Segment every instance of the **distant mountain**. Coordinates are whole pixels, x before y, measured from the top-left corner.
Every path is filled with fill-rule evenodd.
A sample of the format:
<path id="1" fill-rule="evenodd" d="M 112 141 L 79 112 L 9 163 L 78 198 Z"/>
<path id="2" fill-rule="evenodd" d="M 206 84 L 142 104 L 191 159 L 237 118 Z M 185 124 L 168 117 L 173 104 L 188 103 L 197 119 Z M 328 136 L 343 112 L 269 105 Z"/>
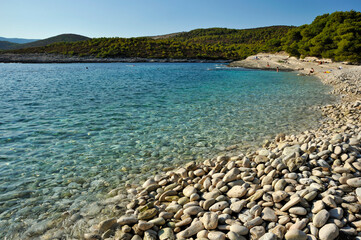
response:
<path id="1" fill-rule="evenodd" d="M 40 40 L 38 39 L 32 39 L 16 38 L 10 38 L 0 37 L 0 41 L 6 41 L 8 42 L 21 44 L 28 43 Z"/>
<path id="2" fill-rule="evenodd" d="M 73 34 L 62 34 L 60 35 L 48 38 L 42 40 L 38 40 L 21 44 L 15 43 L 8 40 L 4 41 L 0 41 L 0 50 L 11 50 L 28 48 L 37 47 L 43 47 L 50 44 L 64 42 L 68 43 L 71 42 L 76 42 L 80 41 L 89 40 L 90 38 L 81 35 Z"/>
<path id="3" fill-rule="evenodd" d="M 13 42 L 5 41 L 0 41 L 0 50 L 8 50 L 13 49 L 17 46 L 20 44 L 18 44 Z"/>
<path id="4" fill-rule="evenodd" d="M 51 44 L 61 42 L 75 42 L 87 40 L 91 39 L 85 36 L 74 34 L 62 34 L 60 35 L 59 35 L 41 40 L 36 41 L 28 43 L 18 45 L 13 48 L 14 49 L 18 49 L 34 47 L 42 47 Z"/>

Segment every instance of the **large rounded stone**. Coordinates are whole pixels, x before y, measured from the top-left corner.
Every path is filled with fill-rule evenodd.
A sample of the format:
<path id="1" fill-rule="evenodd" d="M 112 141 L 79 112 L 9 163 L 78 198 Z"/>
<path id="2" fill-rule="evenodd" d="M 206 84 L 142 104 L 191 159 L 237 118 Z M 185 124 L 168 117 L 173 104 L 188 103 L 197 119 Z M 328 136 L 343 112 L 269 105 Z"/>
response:
<path id="1" fill-rule="evenodd" d="M 203 224 L 205 228 L 205 229 L 209 230 L 214 229 L 216 229 L 218 225 L 218 214 L 213 212 L 206 212 L 200 220 Z"/>
<path id="2" fill-rule="evenodd" d="M 218 231 L 210 231 L 208 234 L 208 239 L 213 240 L 225 240 L 226 238 L 226 237 L 225 233 Z"/>
<path id="3" fill-rule="evenodd" d="M 320 211 L 313 217 L 313 224 L 316 228 L 320 228 L 321 227 L 325 224 L 326 224 L 327 221 L 330 215 L 328 211 L 324 209 Z"/>
<path id="4" fill-rule="evenodd" d="M 177 234 L 177 238 L 182 239 L 186 239 L 192 236 L 197 234 L 200 231 L 204 229 L 203 223 L 199 221 L 196 221 L 192 223 L 191 226 L 190 226 L 183 231 Z"/>
<path id="5" fill-rule="evenodd" d="M 262 216 L 261 214 L 263 220 L 272 222 L 276 222 L 278 221 L 278 217 L 276 215 L 274 210 L 268 207 L 265 207 L 262 212 Z"/>
<path id="6" fill-rule="evenodd" d="M 182 206 L 178 204 L 172 204 L 168 206 L 167 206 L 165 210 L 170 213 L 177 213 L 181 208 L 182 210 Z"/>
<path id="7" fill-rule="evenodd" d="M 284 190 L 284 189 L 287 184 L 287 182 L 283 179 L 279 179 L 281 180 L 278 180 L 274 187 L 275 191 L 280 191 Z"/>
<path id="8" fill-rule="evenodd" d="M 201 212 L 203 212 L 203 209 L 201 207 L 197 206 L 191 206 L 189 207 L 185 209 L 184 208 L 184 213 L 190 215 L 190 216 L 192 215 L 196 215 Z"/>
<path id="9" fill-rule="evenodd" d="M 331 208 L 336 208 L 337 206 L 336 201 L 335 203 L 334 196 L 332 195 L 328 195 L 326 196 L 321 200 L 325 203 L 325 204 Z"/>
<path id="10" fill-rule="evenodd" d="M 356 189 L 356 193 L 357 197 L 360 197 L 361 199 L 361 187 Z"/>
<path id="11" fill-rule="evenodd" d="M 189 197 L 193 194 L 198 192 L 197 191 L 193 186 L 187 186 L 187 187 L 183 189 L 183 192 L 184 196 Z"/>
<path id="12" fill-rule="evenodd" d="M 315 201 L 312 206 L 312 210 L 311 208 L 312 213 L 317 213 L 326 207 L 325 206 L 325 205 L 323 201 L 321 200 L 317 200 L 319 201 Z"/>
<path id="13" fill-rule="evenodd" d="M 246 240 L 245 238 L 241 238 L 244 236 L 241 236 L 238 234 L 234 232 L 230 231 L 227 233 L 227 238 L 231 240 Z"/>
<path id="14" fill-rule="evenodd" d="M 149 223 L 151 223 L 157 226 L 161 226 L 165 224 L 165 222 L 166 222 L 164 218 L 160 217 L 159 217 L 149 220 Z"/>
<path id="15" fill-rule="evenodd" d="M 141 220 L 138 222 L 138 227 L 140 230 L 145 231 L 153 227 L 154 225 L 154 223 L 148 222 Z"/>
<path id="16" fill-rule="evenodd" d="M 247 189 L 245 187 L 237 185 L 237 186 L 232 187 L 227 193 L 227 196 L 231 198 L 241 198 L 247 193 Z"/>
<path id="17" fill-rule="evenodd" d="M 343 138 L 341 134 L 338 134 L 334 135 L 330 141 L 330 143 L 334 144 L 339 143 L 341 143 L 343 140 Z"/>
<path id="18" fill-rule="evenodd" d="M 149 209 L 143 212 L 140 212 L 138 215 L 138 219 L 141 220 L 147 220 L 151 219 L 155 216 L 157 215 L 158 211 L 157 209 L 153 208 L 151 209 Z"/>
<path id="19" fill-rule="evenodd" d="M 319 231 L 319 236 L 320 240 L 333 240 L 337 238 L 339 234 L 339 228 L 335 225 L 336 224 L 331 223 L 324 225 Z"/>
<path id="20" fill-rule="evenodd" d="M 283 239 L 284 237 L 284 235 L 286 231 L 286 227 L 282 225 L 277 225 L 277 226 L 270 230 L 270 232 L 274 233 L 277 237 L 279 239 Z"/>
<path id="21" fill-rule="evenodd" d="M 237 233 L 239 235 L 247 235 L 249 231 L 248 228 L 239 224 L 232 224 L 230 227 L 230 231 Z"/>
<path id="22" fill-rule="evenodd" d="M 273 233 L 269 232 L 265 234 L 258 240 L 277 240 L 277 236 Z"/>
<path id="23" fill-rule="evenodd" d="M 300 230 L 296 229 L 292 229 L 288 231 L 287 232 L 285 235 L 285 239 L 288 240 L 306 240 L 307 238 L 307 234 Z"/>
<path id="24" fill-rule="evenodd" d="M 138 220 L 135 215 L 125 215 L 121 217 L 117 220 L 117 223 L 120 225 L 129 225 L 134 224 L 138 222 Z"/>
<path id="25" fill-rule="evenodd" d="M 226 183 L 233 181 L 237 179 L 237 175 L 241 172 L 240 171 L 238 168 L 234 168 L 232 169 L 226 173 L 224 177 L 223 176 L 223 181 Z"/>
<path id="26" fill-rule="evenodd" d="M 288 195 L 289 194 L 284 191 L 276 191 L 272 193 L 272 195 L 273 201 L 277 203 L 280 202 L 286 198 L 287 198 Z"/>
<path id="27" fill-rule="evenodd" d="M 289 213 L 299 215 L 305 215 L 307 214 L 307 210 L 305 208 L 301 207 L 293 207 L 289 209 Z"/>
<path id="28" fill-rule="evenodd" d="M 352 187 L 356 187 L 355 188 L 361 187 L 361 177 L 357 177 L 359 178 L 352 178 L 347 180 L 347 184 Z"/>
<path id="29" fill-rule="evenodd" d="M 172 229 L 170 228 L 165 228 L 161 229 L 158 233 L 159 239 L 162 240 L 175 240 L 175 237 Z"/>
<path id="30" fill-rule="evenodd" d="M 210 211 L 214 211 L 215 212 L 224 210 L 227 207 L 229 207 L 229 205 L 227 201 L 220 201 L 222 202 L 218 202 L 212 205 L 209 209 Z"/>
<path id="31" fill-rule="evenodd" d="M 240 200 L 242 201 L 237 201 L 232 203 L 230 206 L 230 208 L 233 212 L 238 213 L 241 211 L 246 204 L 247 203 L 246 200 Z"/>
<path id="32" fill-rule="evenodd" d="M 111 228 L 113 225 L 117 223 L 117 219 L 115 218 L 110 218 L 112 219 L 105 220 L 99 223 L 99 230 L 100 232 L 104 232 Z"/>
<path id="33" fill-rule="evenodd" d="M 257 240 L 261 238 L 265 233 L 265 228 L 262 226 L 256 226 L 250 229 L 251 239 L 253 240 Z"/>

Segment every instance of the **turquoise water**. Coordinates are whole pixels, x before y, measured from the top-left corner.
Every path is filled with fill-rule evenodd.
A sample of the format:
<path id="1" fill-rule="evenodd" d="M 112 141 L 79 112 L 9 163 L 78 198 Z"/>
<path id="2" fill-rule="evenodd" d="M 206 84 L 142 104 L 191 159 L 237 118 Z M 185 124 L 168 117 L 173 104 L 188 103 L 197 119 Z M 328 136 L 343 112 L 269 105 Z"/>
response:
<path id="1" fill-rule="evenodd" d="M 193 159 L 201 159 L 221 152 L 230 145 L 245 146 L 251 144 L 259 144 L 263 139 L 281 132 L 299 132 L 316 125 L 320 115 L 314 107 L 334 100 L 326 93 L 331 89 L 313 78 L 298 76 L 294 73 L 283 73 L 223 68 L 215 64 L 185 63 L 139 63 L 133 64 L 117 63 L 99 64 L 0 64 L 0 236 L 24 231 L 37 222 L 58 217 L 59 213 L 69 210 L 77 211 L 110 190 L 128 183 L 136 183 L 150 174 L 160 172 L 163 168 L 183 163 Z"/>

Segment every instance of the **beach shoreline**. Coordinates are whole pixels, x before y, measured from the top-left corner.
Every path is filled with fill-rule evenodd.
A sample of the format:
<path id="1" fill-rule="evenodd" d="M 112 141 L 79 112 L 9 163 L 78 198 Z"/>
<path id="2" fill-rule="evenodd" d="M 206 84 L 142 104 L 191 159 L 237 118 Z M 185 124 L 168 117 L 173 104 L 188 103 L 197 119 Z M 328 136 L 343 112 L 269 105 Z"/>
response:
<path id="1" fill-rule="evenodd" d="M 291 71 L 298 71 L 302 74 L 308 74 L 314 68 L 312 75 L 319 77 L 321 81 L 334 87 L 332 93 L 340 96 L 342 102 L 320 107 L 326 117 L 319 129 L 312 129 L 296 136 L 280 134 L 272 141 L 267 141 L 258 151 L 237 156 L 219 156 L 199 164 L 191 162 L 184 167 L 169 172 L 165 175 L 149 179 L 141 187 L 129 189 L 128 193 L 138 197 L 129 204 L 125 215 L 117 219 L 108 219 L 94 227 L 95 232 L 84 236 L 90 239 L 96 235 L 104 238 L 115 226 L 122 227 L 114 232 L 116 238 L 142 239 L 141 235 L 163 239 L 188 239 L 192 238 L 203 239 L 284 239 L 307 239 L 336 239 L 338 235 L 360 235 L 360 216 L 357 216 L 361 201 L 358 183 L 361 171 L 359 117 L 360 106 L 357 78 L 361 72 L 361 68 L 347 65 L 340 67 L 340 63 L 299 62 L 284 55 L 268 55 L 268 57 L 259 56 L 230 64 L 231 66 L 261 69 L 270 65 L 270 70 Z M 105 231 L 101 228 L 108 222 L 114 223 Z M 337 209 L 337 214 L 330 214 L 332 209 Z M 321 215 L 327 220 L 319 224 L 319 218 L 323 221 Z M 131 235 L 135 228 L 139 234 Z M 341 225 L 335 220 L 344 220 Z M 125 229 L 132 227 L 131 231 Z"/>
<path id="2" fill-rule="evenodd" d="M 332 94 L 340 96 L 341 101 L 325 106 L 319 106 L 324 118 L 318 129 L 312 129 L 296 135 L 278 134 L 275 139 L 269 139 L 256 151 L 251 151 L 236 155 L 227 154 L 206 159 L 202 162 L 190 162 L 184 166 L 150 178 L 141 186 L 127 185 L 127 193 L 122 189 L 115 189 L 109 193 L 108 204 L 116 206 L 119 201 L 125 200 L 119 196 L 127 194 L 128 201 L 124 215 L 105 219 L 100 222 L 90 221 L 92 225 L 84 236 L 85 239 L 229 239 L 331 239 L 349 235 L 361 240 L 361 217 L 358 213 L 361 208 L 361 145 L 360 119 L 361 107 L 361 87 L 361 67 L 346 65 L 339 63 L 326 63 L 320 64 L 316 61 L 303 61 L 281 54 L 259 54 L 242 61 L 230 63 L 230 67 L 240 67 L 276 71 L 297 71 L 305 76 L 313 68 L 314 72 L 310 74 L 318 77 L 323 83 L 333 86 Z M 49 239 L 59 233 L 49 232 L 40 239 Z"/>

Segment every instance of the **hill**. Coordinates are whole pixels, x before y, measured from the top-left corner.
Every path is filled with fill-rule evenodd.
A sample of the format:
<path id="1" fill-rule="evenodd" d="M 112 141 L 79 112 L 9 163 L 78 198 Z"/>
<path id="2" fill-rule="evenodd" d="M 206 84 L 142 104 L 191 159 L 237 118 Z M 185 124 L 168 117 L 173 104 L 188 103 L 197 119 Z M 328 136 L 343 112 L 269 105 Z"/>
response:
<path id="1" fill-rule="evenodd" d="M 6 52 L 19 53 L 51 53 L 82 57 L 87 56 L 103 58 L 144 58 L 201 59 L 238 60 L 262 52 L 272 52 L 285 51 L 294 56 L 301 57 L 312 56 L 332 59 L 338 61 L 349 61 L 355 63 L 361 62 L 361 13 L 353 10 L 348 12 L 336 12 L 316 17 L 312 23 L 303 25 L 299 27 L 285 26 L 274 26 L 242 30 L 236 29 L 218 28 L 198 29 L 187 32 L 183 32 L 150 37 L 126 38 L 98 38 L 90 39 L 85 37 L 81 38 L 77 37 L 72 41 L 61 39 L 62 35 L 49 39 L 26 44 L 27 48 Z"/>
<path id="2" fill-rule="evenodd" d="M 8 42 L 22 44 L 32 42 L 39 40 L 40 39 L 32 39 L 16 38 L 10 38 L 0 37 L 0 41 L 6 41 Z"/>
<path id="3" fill-rule="evenodd" d="M 18 44 L 13 42 L 5 41 L 0 41 L 0 50 L 6 50 L 13 49 L 17 46 L 20 44 Z"/>
<path id="4" fill-rule="evenodd" d="M 62 34 L 56 36 L 40 40 L 31 41 L 29 42 L 30 39 L 17 39 L 21 42 L 23 40 L 27 43 L 18 44 L 13 42 L 7 41 L 0 41 L 0 50 L 24 49 L 29 48 L 39 47 L 43 47 L 47 45 L 62 42 L 74 42 L 88 40 L 91 38 L 75 34 Z M 1 39 L 7 39 L 5 38 L 0 38 Z M 16 39 L 18 38 L 14 38 L 12 40 Z"/>
<path id="5" fill-rule="evenodd" d="M 361 62 L 361 12 L 350 11 L 348 12 L 335 12 L 331 14 L 326 14 L 316 17 L 312 23 L 308 25 L 304 25 L 291 30 L 283 40 L 282 44 L 285 51 L 295 56 L 300 57 L 312 56 L 333 59 L 337 61 L 342 61 Z"/>
<path id="6" fill-rule="evenodd" d="M 175 36 L 181 34 L 179 31 L 178 33 L 165 34 L 163 35 L 151 36 L 148 38 L 156 39 L 154 40 L 159 39 L 167 39 Z"/>
<path id="7" fill-rule="evenodd" d="M 31 48 L 34 47 L 42 47 L 50 44 L 62 42 L 75 42 L 80 41 L 89 40 L 90 38 L 83 36 L 75 34 L 62 34 L 60 35 L 59 35 L 41 40 L 36 41 L 23 44 L 20 44 L 14 47 L 13 49 Z"/>
<path id="8" fill-rule="evenodd" d="M 199 59 L 241 59 L 261 51 L 279 50 L 281 37 L 294 27 L 286 26 L 273 26 L 269 27 L 242 30 L 221 28 L 199 29 L 191 31 L 186 33 L 172 34 L 165 37 L 154 39 L 154 37 L 124 38 L 96 38 L 81 42 L 65 43 L 56 43 L 43 47 L 22 49 L 13 51 L 15 53 L 51 53 L 82 56 L 111 57 L 119 57 L 130 58 L 135 57 L 150 58 Z M 276 44 L 272 43 L 276 40 Z"/>
<path id="9" fill-rule="evenodd" d="M 186 41 L 194 43 L 199 43 L 216 44 L 221 42 L 228 44 L 252 44 L 262 42 L 266 42 L 272 38 L 277 38 L 276 34 L 283 34 L 287 33 L 289 29 L 294 28 L 289 26 L 272 26 L 270 27 L 266 27 L 240 30 L 238 29 L 218 28 L 198 29 L 187 32 L 183 32 L 176 35 L 172 38 L 181 41 Z"/>

